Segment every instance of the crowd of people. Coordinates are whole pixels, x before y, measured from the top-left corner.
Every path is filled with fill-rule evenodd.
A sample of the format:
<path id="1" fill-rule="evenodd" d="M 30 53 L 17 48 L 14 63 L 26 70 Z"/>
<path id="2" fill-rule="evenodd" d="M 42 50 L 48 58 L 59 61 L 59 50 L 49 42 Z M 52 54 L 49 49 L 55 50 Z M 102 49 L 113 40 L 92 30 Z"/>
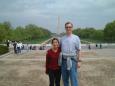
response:
<path id="1" fill-rule="evenodd" d="M 101 43 L 99 44 L 95 44 L 95 48 L 95 49 L 99 49 L 97 48 L 102 49 L 102 44 Z M 91 46 L 91 44 L 88 44 L 88 49 L 91 50 L 94 46 Z"/>
<path id="2" fill-rule="evenodd" d="M 33 50 L 46 50 L 46 45 L 41 45 L 39 46 L 26 43 L 28 44 L 24 44 L 20 41 L 12 41 L 8 40 L 6 41 L 6 45 L 9 49 L 12 45 L 13 47 L 14 52 L 15 54 L 19 54 L 23 51 L 21 50 L 28 50 L 26 51 Z"/>
<path id="3" fill-rule="evenodd" d="M 17 54 L 21 53 L 21 50 L 24 49 L 24 44 L 23 46 L 22 42 L 18 41 L 19 42 L 15 41 L 14 41 L 13 45 L 14 49 L 14 53 Z"/>

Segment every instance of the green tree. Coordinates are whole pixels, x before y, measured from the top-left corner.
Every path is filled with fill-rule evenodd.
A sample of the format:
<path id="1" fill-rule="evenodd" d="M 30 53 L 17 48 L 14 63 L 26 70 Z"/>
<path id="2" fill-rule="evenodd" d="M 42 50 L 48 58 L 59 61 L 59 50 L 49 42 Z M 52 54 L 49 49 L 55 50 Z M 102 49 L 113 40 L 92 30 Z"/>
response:
<path id="1" fill-rule="evenodd" d="M 104 37 L 107 42 L 115 42 L 115 21 L 114 21 L 112 22 L 111 22 L 107 24 L 106 25 L 104 29 Z"/>
<path id="2" fill-rule="evenodd" d="M 26 41 L 39 40 L 37 39 L 41 40 L 47 38 L 51 36 L 51 32 L 48 30 L 41 27 L 36 26 L 38 25 L 30 24 L 26 25 L 25 27 L 19 26 L 13 29 L 10 23 L 11 22 L 2 22 L 4 23 L 0 23 L 0 42 L 4 41 L 5 40 L 13 40 L 22 41 Z"/>
<path id="3" fill-rule="evenodd" d="M 7 22 L 0 23 L 0 41 L 9 40 L 11 35 L 11 29 L 12 31 L 10 22 L 6 21 Z"/>
<path id="4" fill-rule="evenodd" d="M 93 28 L 77 28 L 79 29 L 75 29 L 74 28 L 73 33 L 79 36 L 80 38 L 85 39 L 92 40 L 103 41 L 104 36 L 102 35 L 104 34 L 103 31 L 104 30 L 97 30 Z"/>

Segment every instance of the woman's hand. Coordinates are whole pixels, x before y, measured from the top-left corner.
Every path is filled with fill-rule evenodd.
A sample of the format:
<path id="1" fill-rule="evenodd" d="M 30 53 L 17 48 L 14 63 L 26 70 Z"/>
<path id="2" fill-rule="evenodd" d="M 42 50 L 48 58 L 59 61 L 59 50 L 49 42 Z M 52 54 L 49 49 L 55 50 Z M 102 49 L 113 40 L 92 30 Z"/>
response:
<path id="1" fill-rule="evenodd" d="M 48 70 L 46 69 L 45 73 L 48 74 Z"/>

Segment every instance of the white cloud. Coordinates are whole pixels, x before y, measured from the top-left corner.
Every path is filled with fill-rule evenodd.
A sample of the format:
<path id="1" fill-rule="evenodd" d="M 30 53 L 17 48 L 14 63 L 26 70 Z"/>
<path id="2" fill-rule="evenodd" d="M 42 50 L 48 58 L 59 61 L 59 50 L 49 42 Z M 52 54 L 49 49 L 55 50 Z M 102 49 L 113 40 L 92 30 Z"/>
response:
<path id="1" fill-rule="evenodd" d="M 103 28 L 106 23 L 111 21 L 115 19 L 115 0 L 1 0 L 0 7 L 0 22 L 8 20 L 12 22 L 15 25 L 22 25 L 30 23 L 34 23 L 45 27 L 48 28 L 53 31 L 57 31 L 53 28 L 56 28 L 57 18 L 57 16 L 60 16 L 61 18 L 61 28 L 63 28 L 63 24 L 66 23 L 64 22 L 69 20 L 71 21 L 76 25 L 74 26 L 85 27 L 92 26 L 98 28 Z"/>

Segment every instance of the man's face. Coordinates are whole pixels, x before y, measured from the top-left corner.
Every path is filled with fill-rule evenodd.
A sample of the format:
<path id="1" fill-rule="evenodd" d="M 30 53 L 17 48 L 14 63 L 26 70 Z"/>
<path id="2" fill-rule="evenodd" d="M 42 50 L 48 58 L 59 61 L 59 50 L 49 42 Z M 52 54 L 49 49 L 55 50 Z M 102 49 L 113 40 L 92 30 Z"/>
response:
<path id="1" fill-rule="evenodd" d="M 65 27 L 66 31 L 67 36 L 68 35 L 72 34 L 72 30 L 73 26 L 71 24 L 67 24 Z"/>

